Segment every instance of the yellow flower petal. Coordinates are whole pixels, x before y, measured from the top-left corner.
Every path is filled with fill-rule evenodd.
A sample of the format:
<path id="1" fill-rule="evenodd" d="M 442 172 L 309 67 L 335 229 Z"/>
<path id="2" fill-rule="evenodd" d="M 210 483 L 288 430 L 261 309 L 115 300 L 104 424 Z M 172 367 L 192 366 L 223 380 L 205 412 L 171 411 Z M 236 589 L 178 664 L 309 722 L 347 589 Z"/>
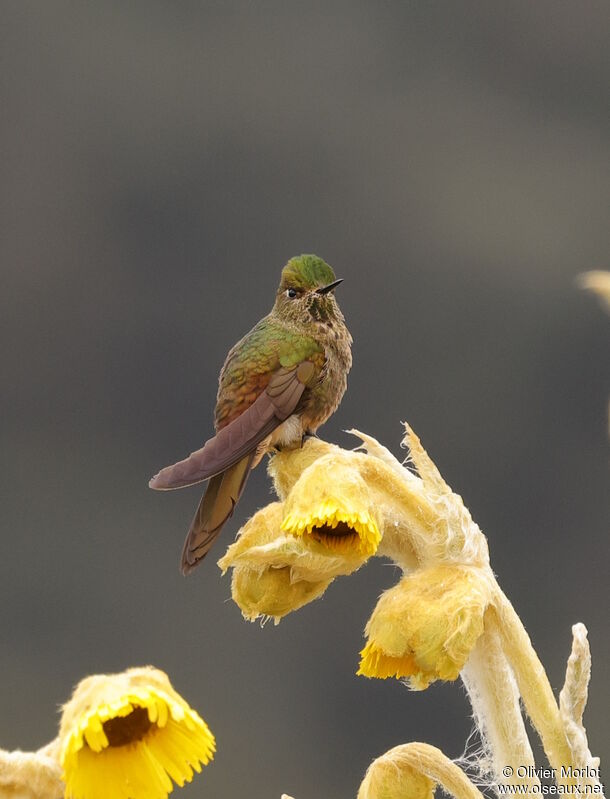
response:
<path id="1" fill-rule="evenodd" d="M 114 675 L 99 675 L 83 680 L 64 709 L 60 731 L 60 758 L 66 785 L 66 799 L 165 799 L 173 788 L 172 780 L 182 786 L 213 757 L 215 746 L 214 737 L 203 720 L 174 690 L 164 673 L 149 667 Z"/>

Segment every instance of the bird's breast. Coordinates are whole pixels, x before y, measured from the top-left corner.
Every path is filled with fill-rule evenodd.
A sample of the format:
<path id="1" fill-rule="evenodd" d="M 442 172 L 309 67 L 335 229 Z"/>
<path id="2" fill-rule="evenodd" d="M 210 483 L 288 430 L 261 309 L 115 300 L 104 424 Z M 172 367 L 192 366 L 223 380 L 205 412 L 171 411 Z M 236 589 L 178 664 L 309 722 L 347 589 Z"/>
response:
<path id="1" fill-rule="evenodd" d="M 351 366 L 351 353 L 347 341 L 344 347 L 325 346 L 325 362 L 318 383 L 310 389 L 301 415 L 303 430 L 313 432 L 328 419 L 337 408 L 347 387 L 347 375 Z"/>

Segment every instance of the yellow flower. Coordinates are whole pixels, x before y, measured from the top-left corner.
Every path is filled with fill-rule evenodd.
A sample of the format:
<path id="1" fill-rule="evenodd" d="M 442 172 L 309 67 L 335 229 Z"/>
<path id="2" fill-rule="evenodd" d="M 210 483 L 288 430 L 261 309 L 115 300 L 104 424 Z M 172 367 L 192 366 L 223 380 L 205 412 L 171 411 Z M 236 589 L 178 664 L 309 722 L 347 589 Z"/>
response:
<path id="1" fill-rule="evenodd" d="M 262 616 L 272 617 L 277 622 L 284 616 L 320 596 L 340 571 L 343 565 L 336 557 L 330 558 L 323 553 L 315 553 L 308 550 L 301 541 L 283 533 L 280 526 L 283 514 L 283 503 L 275 502 L 260 510 L 246 523 L 236 542 L 229 547 L 225 555 L 217 562 L 224 574 L 228 568 L 233 568 L 232 583 L 232 597 L 247 620 L 253 621 Z"/>
<path id="2" fill-rule="evenodd" d="M 260 510 L 244 525 L 237 540 L 232 544 L 218 564 L 224 573 L 229 567 L 245 566 L 261 573 L 266 569 L 279 569 L 290 566 L 290 582 L 301 580 L 312 582 L 331 579 L 340 575 L 348 575 L 360 567 L 367 559 L 358 548 L 344 554 L 330 550 L 322 544 L 310 538 L 297 537 L 283 531 L 281 526 L 284 515 L 283 503 L 275 502 Z"/>
<path id="3" fill-rule="evenodd" d="M 288 495 L 285 504 L 285 512 L 281 527 L 290 534 L 308 538 L 339 554 L 357 552 L 367 558 L 375 554 L 381 540 L 381 536 L 371 496 L 366 484 L 350 459 L 354 457 L 353 453 L 337 450 L 320 458 L 304 470 Z"/>
<path id="4" fill-rule="evenodd" d="M 165 799 L 173 789 L 172 779 L 180 787 L 193 778 L 193 770 L 201 772 L 201 765 L 209 762 L 215 750 L 215 739 L 203 719 L 174 691 L 166 674 L 151 667 L 131 669 L 121 674 L 92 676 L 85 679 L 78 685 L 71 700 L 65 705 L 60 728 L 60 760 L 64 774 L 66 799 Z"/>
<path id="5" fill-rule="evenodd" d="M 363 451 L 347 451 L 317 439 L 309 439 L 301 449 L 282 451 L 271 458 L 268 469 L 278 495 L 285 503 L 284 530 L 342 555 L 359 550 L 367 558 L 374 554 L 389 557 L 407 571 L 433 562 L 453 560 L 481 565 L 489 563 L 486 540 L 461 500 L 444 481 L 412 430 L 408 428 L 404 443 L 409 449 L 409 459 L 417 471 L 416 475 L 373 438 L 355 430 L 349 431 L 361 439 Z"/>
<path id="6" fill-rule="evenodd" d="M 412 688 L 421 690 L 437 679 L 451 681 L 457 678 L 477 640 L 483 631 L 483 617 L 492 595 L 490 576 L 484 571 L 475 567 L 451 564 L 443 564 L 422 569 L 406 576 L 395 586 L 382 595 L 366 627 L 367 643 L 361 653 L 359 675 L 384 679 L 388 677 L 408 678 Z"/>
<path id="7" fill-rule="evenodd" d="M 282 617 L 321 596 L 332 580 L 321 581 L 291 580 L 291 568 L 286 566 L 279 568 L 269 568 L 260 572 L 244 567 L 238 567 L 234 569 L 232 580 L 232 596 L 246 620 L 253 621 L 260 617 L 271 617 L 277 623 Z"/>

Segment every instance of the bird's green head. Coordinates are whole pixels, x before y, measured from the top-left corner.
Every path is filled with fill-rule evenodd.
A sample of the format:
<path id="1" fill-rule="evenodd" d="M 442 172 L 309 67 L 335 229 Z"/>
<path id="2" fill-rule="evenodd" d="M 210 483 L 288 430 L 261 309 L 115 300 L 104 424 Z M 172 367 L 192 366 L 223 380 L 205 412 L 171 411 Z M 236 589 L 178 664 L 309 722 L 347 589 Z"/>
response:
<path id="1" fill-rule="evenodd" d="M 334 295 L 334 290 L 343 279 L 337 279 L 333 270 L 325 261 L 313 254 L 304 254 L 290 259 L 283 269 L 274 307 L 274 311 L 285 318 L 304 323 L 314 322 L 328 322 L 335 318 L 343 319 Z"/>
<path id="2" fill-rule="evenodd" d="M 290 259 L 283 269 L 279 290 L 286 290 L 290 288 L 300 291 L 314 290 L 331 284 L 337 280 L 332 268 L 324 261 L 316 255 L 303 254 Z"/>

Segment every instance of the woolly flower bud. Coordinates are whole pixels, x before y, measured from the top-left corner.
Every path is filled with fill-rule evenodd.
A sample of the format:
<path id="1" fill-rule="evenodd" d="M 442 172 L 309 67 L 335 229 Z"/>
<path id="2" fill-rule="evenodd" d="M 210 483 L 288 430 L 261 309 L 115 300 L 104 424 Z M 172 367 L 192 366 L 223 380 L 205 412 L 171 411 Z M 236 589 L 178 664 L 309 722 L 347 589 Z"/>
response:
<path id="1" fill-rule="evenodd" d="M 164 799 L 173 789 L 172 780 L 181 787 L 193 778 L 193 770 L 201 772 L 201 764 L 208 764 L 215 750 L 214 737 L 203 720 L 172 687 L 166 674 L 150 667 L 132 669 L 120 674 L 91 676 L 81 681 L 70 700 L 64 707 L 59 736 L 60 757 L 68 799 Z"/>
<path id="2" fill-rule="evenodd" d="M 282 503 L 275 502 L 258 511 L 244 526 L 236 542 L 229 547 L 225 555 L 217 562 L 224 573 L 228 568 L 233 568 L 232 587 L 232 597 L 241 610 L 245 618 L 252 621 L 261 616 L 273 617 L 276 621 L 320 596 L 336 576 L 349 573 L 359 567 L 365 559 L 359 553 L 349 553 L 340 557 L 326 549 L 319 543 L 306 541 L 284 533 L 280 527 L 284 512 Z"/>
<path id="3" fill-rule="evenodd" d="M 444 794 L 459 799 L 484 799 L 482 794 L 469 780 L 457 765 L 451 761 L 438 748 L 422 743 L 414 742 L 395 747 L 374 761 L 369 768 L 360 787 L 357 799 L 432 799 L 437 785 L 442 787 Z"/>
<path id="4" fill-rule="evenodd" d="M 434 797 L 436 785 L 433 780 L 408 764 L 398 762 L 392 756 L 392 752 L 377 759 L 368 770 L 359 790 L 357 799 L 430 799 Z"/>
<path id="5" fill-rule="evenodd" d="M 367 643 L 361 653 L 359 675 L 384 679 L 388 677 L 408 678 L 412 689 L 422 690 L 437 679 L 450 681 L 456 679 L 483 630 L 483 617 L 491 597 L 492 587 L 486 572 L 475 567 L 444 564 L 422 569 L 406 576 L 395 586 L 382 595 L 366 627 Z"/>
<path id="6" fill-rule="evenodd" d="M 321 596 L 332 580 L 310 582 L 305 580 L 292 581 L 290 567 L 285 566 L 278 568 L 267 568 L 261 572 L 245 567 L 236 567 L 233 572 L 232 583 L 232 597 L 241 610 L 245 619 L 253 621 L 260 617 L 271 617 L 277 624 L 282 617 Z"/>
<path id="7" fill-rule="evenodd" d="M 381 537 L 372 499 L 366 484 L 351 461 L 354 453 L 338 451 L 322 457 L 304 470 L 286 499 L 282 529 L 292 535 L 306 537 L 322 544 L 325 548 L 340 554 L 356 552 L 366 557 L 374 555 L 379 545 Z"/>

